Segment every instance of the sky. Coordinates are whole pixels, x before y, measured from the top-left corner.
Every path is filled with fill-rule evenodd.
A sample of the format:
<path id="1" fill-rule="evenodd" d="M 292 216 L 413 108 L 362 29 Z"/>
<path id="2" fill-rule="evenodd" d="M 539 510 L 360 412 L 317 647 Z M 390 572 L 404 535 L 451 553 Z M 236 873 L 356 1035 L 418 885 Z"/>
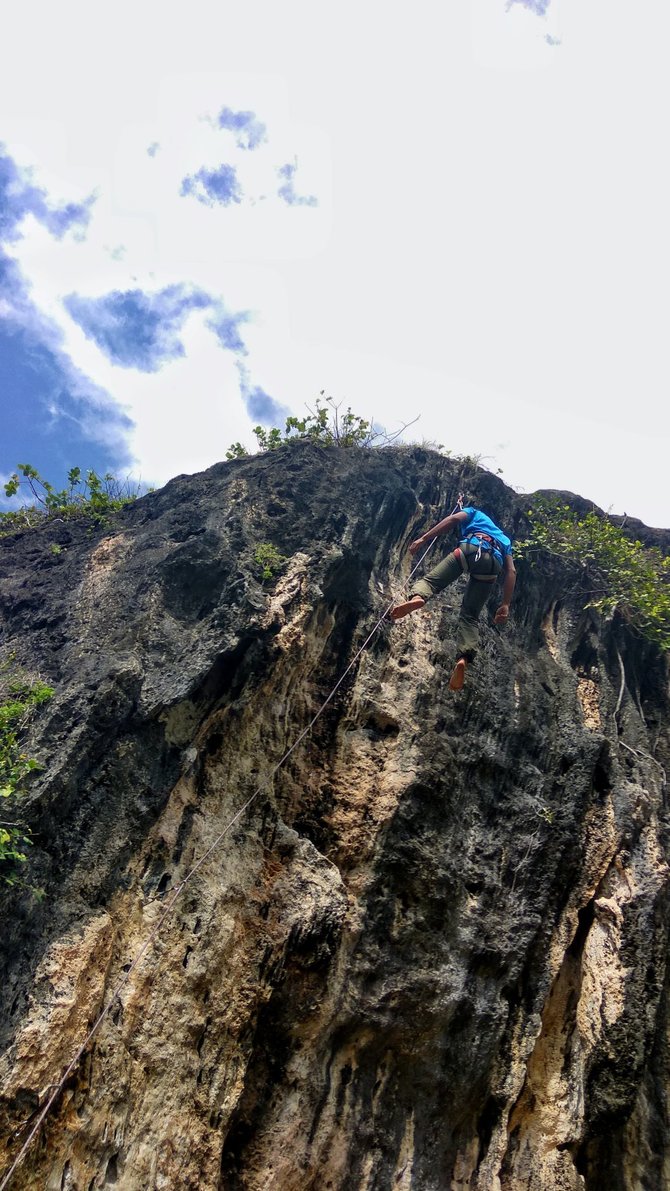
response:
<path id="1" fill-rule="evenodd" d="M 193 0 L 187 8 L 156 3 L 25 0 L 3 15 L 3 68 L 0 74 L 0 480 L 26 461 L 59 484 L 72 465 L 132 476 L 154 485 L 221 460 L 234 440 L 254 448 L 253 425 L 282 425 L 288 413 L 301 415 L 322 391 L 393 433 L 417 417 L 404 436 L 477 457 L 521 493 L 549 487 L 571 490 L 612 511 L 670 527 L 667 325 L 670 197 L 665 150 L 670 83 L 665 61 L 670 15 L 664 5 L 614 5 L 597 0 L 480 0 L 448 5 L 427 0 L 414 4 L 252 0 L 243 5 Z"/>

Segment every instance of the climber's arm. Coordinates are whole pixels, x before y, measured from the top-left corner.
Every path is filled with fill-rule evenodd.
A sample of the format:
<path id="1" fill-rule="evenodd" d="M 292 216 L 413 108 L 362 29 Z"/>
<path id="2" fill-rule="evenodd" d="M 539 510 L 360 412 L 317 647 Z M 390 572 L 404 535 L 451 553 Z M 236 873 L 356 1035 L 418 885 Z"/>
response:
<path id="1" fill-rule="evenodd" d="M 495 623 L 500 623 L 508 619 L 509 613 L 509 608 L 514 590 L 516 581 L 516 571 L 512 555 L 508 554 L 505 558 L 503 570 L 503 594 L 502 601 L 496 613 L 494 620 Z"/>
<path id="2" fill-rule="evenodd" d="M 409 549 L 411 554 L 415 554 L 421 547 L 426 545 L 434 538 L 448 532 L 460 522 L 467 520 L 468 514 L 464 512 L 458 512 L 447 517 L 430 529 L 424 534 L 410 544 Z"/>

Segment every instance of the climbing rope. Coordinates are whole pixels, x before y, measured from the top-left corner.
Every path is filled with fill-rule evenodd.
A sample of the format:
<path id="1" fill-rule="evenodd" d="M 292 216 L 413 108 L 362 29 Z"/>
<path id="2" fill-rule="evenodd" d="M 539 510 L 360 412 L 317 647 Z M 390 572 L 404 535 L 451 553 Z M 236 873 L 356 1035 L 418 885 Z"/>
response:
<path id="1" fill-rule="evenodd" d="M 111 1010 L 115 1002 L 159 934 L 184 889 L 226 836 L 275 776 L 316 723 L 388 615 L 395 602 L 395 597 L 388 605 L 332 689 L 307 725 L 273 768 L 268 778 L 263 781 L 229 821 L 202 855 L 173 890 L 157 923 L 150 932 L 137 954 L 117 984 L 107 1004 L 102 1010 L 57 1084 L 51 1086 L 52 1090 L 16 1158 L 0 1184 L 0 1191 L 5 1191 L 11 1179 L 31 1147 L 32 1143 L 55 1101 L 62 1091 L 67 1080 L 79 1063 L 87 1048 Z M 405 589 L 438 538 L 433 538 L 412 569 L 404 585 Z M 451 515 L 463 508 L 464 493 L 460 493 Z"/>

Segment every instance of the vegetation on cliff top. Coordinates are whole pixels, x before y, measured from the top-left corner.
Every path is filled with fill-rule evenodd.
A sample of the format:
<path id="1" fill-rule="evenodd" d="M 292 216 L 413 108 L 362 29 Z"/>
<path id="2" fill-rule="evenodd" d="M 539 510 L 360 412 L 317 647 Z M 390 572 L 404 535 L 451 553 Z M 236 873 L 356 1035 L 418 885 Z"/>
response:
<path id="1" fill-rule="evenodd" d="M 372 420 L 365 419 L 353 413 L 350 406 L 341 414 L 341 404 L 328 397 L 324 405 L 317 397 L 314 410 L 307 406 L 307 413 L 302 419 L 291 415 L 286 419 L 284 432 L 276 426 L 268 430 L 259 425 L 253 428 L 259 450 L 263 452 L 303 441 L 311 441 L 323 446 L 336 446 L 342 448 L 388 445 L 397 439 L 411 423 L 404 424 L 396 433 L 390 435 L 382 430 L 376 429 Z M 249 456 L 249 451 L 240 442 L 232 443 L 225 455 L 227 460 Z"/>
<path id="2" fill-rule="evenodd" d="M 543 553 L 559 557 L 565 565 L 567 575 L 573 582 L 573 587 L 584 600 L 583 607 L 597 609 L 607 620 L 619 616 L 640 636 L 653 642 L 663 650 L 670 650 L 670 558 L 657 549 L 645 547 L 639 540 L 631 540 L 620 527 L 594 510 L 581 517 L 568 505 L 559 500 L 537 499 L 528 511 L 531 527 L 530 538 L 516 544 L 515 549 L 533 562 Z"/>
<path id="3" fill-rule="evenodd" d="M 17 464 L 17 470 L 4 485 L 5 496 L 12 497 L 24 490 L 29 496 L 28 500 L 18 509 L 0 513 L 0 536 L 36 526 L 49 519 L 69 520 L 74 518 L 89 517 L 97 521 L 133 502 L 141 492 L 141 486 L 127 480 L 120 480 L 110 473 L 100 476 L 93 470 L 87 470 L 83 476 L 80 467 L 73 467 L 68 473 L 68 488 L 58 489 L 42 476 L 31 464 Z"/>

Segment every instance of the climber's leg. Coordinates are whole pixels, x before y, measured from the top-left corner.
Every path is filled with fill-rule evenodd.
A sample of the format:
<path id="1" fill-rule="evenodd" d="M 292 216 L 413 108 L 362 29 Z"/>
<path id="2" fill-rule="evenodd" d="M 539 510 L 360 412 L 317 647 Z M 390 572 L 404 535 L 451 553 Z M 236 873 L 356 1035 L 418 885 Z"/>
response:
<path id="1" fill-rule="evenodd" d="M 410 613 L 415 611 L 424 606 L 427 601 L 464 573 L 457 554 L 453 551 L 422 578 L 414 581 L 408 601 L 395 606 L 390 613 L 391 619 L 395 621 Z"/>
<path id="2" fill-rule="evenodd" d="M 459 657 L 464 657 L 465 661 L 470 662 L 474 659 L 480 639 L 480 629 L 477 622 L 481 615 L 482 610 L 490 595 L 490 586 L 470 577 L 458 617 L 458 625 L 456 631 L 456 650 Z"/>
<path id="3" fill-rule="evenodd" d="M 468 582 L 461 607 L 457 628 L 456 641 L 458 659 L 451 676 L 449 685 L 452 690 L 461 690 L 464 684 L 467 665 L 473 661 L 477 649 L 479 636 L 478 619 L 491 593 L 491 583 L 471 576 Z"/>
<path id="4" fill-rule="evenodd" d="M 470 577 L 464 595 L 459 615 L 456 637 L 457 656 L 469 663 L 473 660 L 477 649 L 479 636 L 478 619 L 491 593 L 491 584 Z"/>

